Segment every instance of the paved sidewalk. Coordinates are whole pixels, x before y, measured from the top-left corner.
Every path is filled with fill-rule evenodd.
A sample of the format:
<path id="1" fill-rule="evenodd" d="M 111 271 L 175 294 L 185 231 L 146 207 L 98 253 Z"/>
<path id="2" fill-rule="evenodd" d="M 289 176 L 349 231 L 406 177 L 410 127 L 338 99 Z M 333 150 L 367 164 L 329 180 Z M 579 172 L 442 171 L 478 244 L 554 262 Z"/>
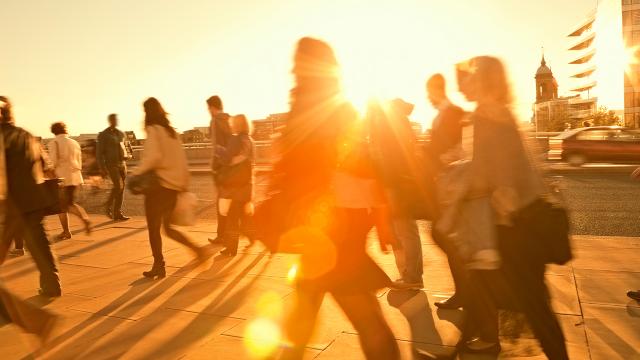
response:
<path id="1" fill-rule="evenodd" d="M 37 342 L 11 325 L 0 326 L 0 359 L 214 359 L 242 359 L 261 358 L 278 339 L 277 324 L 291 301 L 294 292 L 287 278 L 297 258 L 290 255 L 268 256 L 259 245 L 245 250 L 232 259 L 215 256 L 198 267 L 187 250 L 167 238 L 164 244 L 168 275 L 166 279 L 153 281 L 142 278 L 141 272 L 150 268 L 151 262 L 144 220 L 138 217 L 126 222 L 113 223 L 97 215 L 94 219 L 97 226 L 91 238 L 81 233 L 79 224 L 74 225 L 75 234 L 72 239 L 54 244 L 53 248 L 59 259 L 64 296 L 49 303 L 36 295 L 37 273 L 29 256 L 10 259 L 0 268 L 0 274 L 7 286 L 19 295 L 60 315 L 63 319 L 47 348 L 34 352 Z M 640 304 L 625 298 L 626 289 L 640 287 L 640 238 L 575 236 L 576 259 L 568 266 L 549 266 L 547 278 L 552 294 L 553 307 L 562 321 L 572 359 L 640 359 Z M 380 303 L 398 341 L 404 360 L 417 357 L 416 353 L 451 353 L 458 338 L 461 315 L 459 311 L 436 311 L 433 302 L 448 296 L 453 289 L 445 258 L 423 229 L 426 290 L 411 292 L 384 291 L 379 294 Z M 308 359 L 363 359 L 356 333 L 332 299 L 327 297 L 322 307 L 316 333 L 307 351 Z M 502 359 L 545 359 L 536 342 L 515 318 L 505 316 L 502 322 L 503 350 Z M 215 224 L 202 223 L 187 230 L 197 243 L 207 244 L 207 237 L 214 234 Z M 393 256 L 380 253 L 373 242 L 370 251 L 392 278 L 397 276 Z M 52 235 L 59 231 L 56 218 L 47 221 L 47 228 Z M 465 355 L 464 359 L 489 359 Z"/>

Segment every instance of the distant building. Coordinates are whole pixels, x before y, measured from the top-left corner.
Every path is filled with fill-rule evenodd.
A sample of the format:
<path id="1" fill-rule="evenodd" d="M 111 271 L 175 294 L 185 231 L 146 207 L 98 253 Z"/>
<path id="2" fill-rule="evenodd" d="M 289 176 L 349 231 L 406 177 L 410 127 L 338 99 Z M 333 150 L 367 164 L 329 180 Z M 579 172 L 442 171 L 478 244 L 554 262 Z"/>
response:
<path id="1" fill-rule="evenodd" d="M 625 65 L 627 66 L 624 77 L 624 121 L 626 126 L 636 128 L 640 128 L 640 65 L 637 60 Z M 631 56 L 638 57 L 638 50 L 640 47 L 640 1 L 634 0 L 622 0 L 622 27 L 623 41 Z"/>
<path id="2" fill-rule="evenodd" d="M 270 140 L 274 134 L 278 133 L 281 128 L 285 125 L 286 117 L 287 113 L 277 113 L 269 115 L 266 119 L 253 120 L 253 136 L 252 134 L 253 139 L 257 141 L 261 141 Z"/>
<path id="3" fill-rule="evenodd" d="M 184 144 L 208 142 L 209 141 L 207 137 L 205 137 L 205 134 L 199 130 L 195 129 L 191 129 L 193 130 L 188 130 L 183 132 L 181 136 L 182 137 L 182 141 Z"/>

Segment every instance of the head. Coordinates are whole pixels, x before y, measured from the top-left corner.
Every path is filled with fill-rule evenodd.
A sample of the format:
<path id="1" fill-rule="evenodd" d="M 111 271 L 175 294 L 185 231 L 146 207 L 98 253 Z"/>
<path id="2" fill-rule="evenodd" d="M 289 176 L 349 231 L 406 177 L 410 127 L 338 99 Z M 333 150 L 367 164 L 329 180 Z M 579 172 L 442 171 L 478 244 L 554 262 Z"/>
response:
<path id="1" fill-rule="evenodd" d="M 145 127 L 155 125 L 159 125 L 163 127 L 168 131 L 171 136 L 175 138 L 177 134 L 175 130 L 171 125 L 166 112 L 163 108 L 160 102 L 154 97 L 151 97 L 143 102 L 143 107 L 145 114 L 145 118 L 144 123 Z"/>
<path id="2" fill-rule="evenodd" d="M 249 135 L 251 132 L 251 124 L 244 114 L 240 114 L 231 117 L 229 119 L 231 131 L 234 134 L 245 134 Z"/>
<path id="3" fill-rule="evenodd" d="M 409 117 L 413 111 L 414 107 L 414 104 L 409 103 L 400 98 L 392 99 L 389 103 L 390 108 L 393 112 L 395 114 L 399 116 L 405 117 Z"/>
<path id="4" fill-rule="evenodd" d="M 108 115 L 108 122 L 110 127 L 115 128 L 118 126 L 118 119 L 117 114 L 113 113 Z"/>
<path id="5" fill-rule="evenodd" d="M 0 123 L 13 123 L 14 119 L 13 119 L 11 103 L 9 99 L 8 98 L 4 96 L 0 96 Z"/>
<path id="6" fill-rule="evenodd" d="M 293 103 L 300 96 L 309 96 L 321 100 L 336 95 L 340 92 L 340 75 L 339 66 L 332 48 L 326 42 L 308 37 L 304 37 L 298 41 L 294 57 L 294 65 L 292 71 L 296 83 L 291 95 Z"/>
<path id="7" fill-rule="evenodd" d="M 66 124 L 63 122 L 56 122 L 52 124 L 50 129 L 52 133 L 56 136 L 59 135 L 68 134 Z"/>
<path id="8" fill-rule="evenodd" d="M 209 97 L 206 102 L 208 107 L 208 110 L 212 118 L 216 116 L 218 114 L 223 112 L 223 105 L 222 101 L 220 97 L 216 95 Z"/>
<path id="9" fill-rule="evenodd" d="M 444 76 L 438 73 L 433 75 L 428 79 L 426 83 L 426 87 L 427 95 L 428 99 L 434 107 L 438 107 L 441 103 L 447 99 L 446 94 L 446 84 Z"/>
<path id="10" fill-rule="evenodd" d="M 465 62 L 456 65 L 457 78 L 459 89 L 468 100 L 479 104 L 490 104 L 509 105 L 512 100 L 510 89 L 505 68 L 500 60 L 494 57 L 488 56 L 475 57 Z"/>

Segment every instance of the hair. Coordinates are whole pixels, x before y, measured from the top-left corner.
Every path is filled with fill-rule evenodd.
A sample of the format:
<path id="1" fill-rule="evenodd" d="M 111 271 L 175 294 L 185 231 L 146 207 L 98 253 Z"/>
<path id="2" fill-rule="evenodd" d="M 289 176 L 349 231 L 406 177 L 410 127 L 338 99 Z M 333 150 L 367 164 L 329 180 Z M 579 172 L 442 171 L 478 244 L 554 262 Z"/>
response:
<path id="1" fill-rule="evenodd" d="M 66 134 L 68 133 L 66 124 L 63 122 L 56 122 L 51 125 L 50 129 L 53 134 L 57 136 L 57 135 Z"/>
<path id="2" fill-rule="evenodd" d="M 176 138 L 177 134 L 176 130 L 172 127 L 166 113 L 161 104 L 156 98 L 151 97 L 144 101 L 143 106 L 145 113 L 145 118 L 144 123 L 146 127 L 154 125 L 159 125 L 165 128 L 169 134 L 172 138 Z"/>
<path id="3" fill-rule="evenodd" d="M 112 113 L 108 115 L 108 120 L 111 120 L 117 118 L 117 114 L 116 113 Z"/>
<path id="4" fill-rule="evenodd" d="M 0 101 L 4 102 L 4 104 L 0 109 L 0 122 L 5 123 L 13 123 L 14 121 L 12 111 L 12 106 L 10 101 L 7 97 L 3 96 L 0 96 Z"/>
<path id="5" fill-rule="evenodd" d="M 446 83 L 445 79 L 443 75 L 439 73 L 436 73 L 429 78 L 426 83 L 426 86 L 429 91 L 438 91 L 444 93 L 446 89 Z"/>
<path id="6" fill-rule="evenodd" d="M 470 81 L 476 82 L 479 99 L 493 101 L 503 105 L 510 105 L 512 102 L 512 96 L 505 68 L 503 64 L 498 58 L 490 56 L 481 56 L 472 58 L 469 62 L 471 70 L 471 77 Z"/>
<path id="7" fill-rule="evenodd" d="M 232 116 L 229 121 L 238 122 L 240 125 L 240 129 L 239 134 L 243 134 L 250 135 L 252 131 L 252 127 L 251 123 L 244 114 L 237 114 L 239 115 Z"/>
<path id="8" fill-rule="evenodd" d="M 223 110 L 223 104 L 221 98 L 217 95 L 216 95 L 209 97 L 206 101 L 207 105 L 210 107 L 212 107 L 221 111 Z"/>
<path id="9" fill-rule="evenodd" d="M 290 94 L 290 98 L 292 110 L 296 109 L 298 105 L 311 105 L 325 101 L 334 97 L 340 94 L 341 90 L 339 66 L 334 53 L 331 47 L 327 43 L 320 40 L 308 37 L 303 37 L 298 42 L 294 57 L 294 64 L 292 72 L 295 79 L 295 85 Z"/>

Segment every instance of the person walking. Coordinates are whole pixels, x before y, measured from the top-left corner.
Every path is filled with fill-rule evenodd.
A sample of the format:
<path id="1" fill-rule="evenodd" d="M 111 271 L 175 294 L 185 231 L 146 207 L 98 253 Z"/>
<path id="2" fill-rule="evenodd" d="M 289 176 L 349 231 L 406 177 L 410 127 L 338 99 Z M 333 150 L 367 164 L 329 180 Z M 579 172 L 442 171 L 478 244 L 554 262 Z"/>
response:
<path id="1" fill-rule="evenodd" d="M 426 81 L 426 90 L 428 101 L 439 111 L 432 123 L 430 141 L 426 147 L 426 159 L 435 177 L 440 176 L 445 165 L 452 160 L 457 160 L 456 153 L 460 146 L 462 135 L 462 120 L 465 113 L 461 108 L 451 103 L 446 94 L 446 84 L 444 76 L 440 74 L 434 74 Z M 432 237 L 434 241 L 446 255 L 456 291 L 452 296 L 447 299 L 435 302 L 436 307 L 444 309 L 457 309 L 462 307 L 465 282 L 467 275 L 464 268 L 464 264 L 454 244 L 444 234 L 440 233 L 435 225 L 432 228 Z"/>
<path id="2" fill-rule="evenodd" d="M 373 211 L 384 202 L 381 188 L 373 177 L 373 167 L 362 153 L 364 136 L 355 135 L 352 130 L 357 127 L 357 114 L 351 105 L 344 100 L 340 89 L 339 66 L 332 49 L 324 42 L 311 38 L 303 38 L 298 41 L 294 57 L 293 71 L 295 86 L 291 91 L 291 107 L 282 135 L 277 144 L 280 160 L 273 166 L 279 185 L 286 193 L 301 220 L 300 224 L 282 237 L 284 241 L 295 238 L 305 241 L 297 270 L 295 303 L 285 321 L 284 332 L 290 346 L 285 349 L 282 359 L 301 359 L 313 331 L 321 304 L 326 293 L 331 293 L 356 329 L 365 355 L 368 359 L 399 359 L 398 345 L 383 315 L 374 291 L 390 285 L 390 280 L 368 255 L 365 248 L 367 236 L 373 225 Z"/>
<path id="3" fill-rule="evenodd" d="M 218 176 L 219 200 L 218 204 L 219 212 L 226 220 L 223 236 L 225 248 L 220 254 L 231 256 L 236 256 L 241 228 L 249 233 L 249 239 L 253 241 L 249 224 L 253 211 L 253 141 L 250 135 L 251 131 L 250 123 L 244 114 L 230 117 L 230 128 L 233 135 L 229 140 L 226 147 L 217 147 L 217 157 L 221 165 Z"/>
<path id="4" fill-rule="evenodd" d="M 141 162 L 132 175 L 139 176 L 152 172 L 159 182 L 145 193 L 144 204 L 150 245 L 154 261 L 151 270 L 143 272 L 143 276 L 150 278 L 162 278 L 166 277 L 165 263 L 162 251 L 161 227 L 168 237 L 190 248 L 200 260 L 206 258 L 206 252 L 203 248 L 196 245 L 183 233 L 175 229 L 171 224 L 171 216 L 176 205 L 179 192 L 187 191 L 189 183 L 189 172 L 186 154 L 176 130 L 171 125 L 165 111 L 159 101 L 152 97 L 143 102 L 143 106 L 145 114 L 145 129 L 147 136 L 144 146 Z"/>
<path id="5" fill-rule="evenodd" d="M 468 100 L 478 104 L 470 119 L 473 125 L 473 155 L 469 168 L 469 181 L 465 199 L 469 200 L 485 198 L 491 209 L 493 220 L 489 225 L 495 228 L 495 239 L 481 239 L 488 243 L 494 243 L 501 262 L 499 274 L 505 281 L 513 306 L 524 313 L 546 356 L 550 359 L 559 360 L 568 359 L 564 335 L 558 321 L 549 303 L 548 290 L 544 280 L 545 262 L 530 253 L 526 244 L 540 240 L 533 239 L 527 229 L 514 225 L 514 220 L 519 212 L 537 201 L 546 194 L 544 182 L 526 149 L 514 115 L 510 110 L 511 96 L 505 69 L 501 61 L 491 56 L 481 56 L 457 65 L 458 82 L 461 91 Z M 498 317 L 496 300 L 507 300 L 488 294 L 497 281 L 483 275 L 495 275 L 495 271 L 477 270 L 478 281 L 474 280 L 470 294 L 465 294 L 465 309 L 469 311 L 469 320 L 476 325 L 478 332 L 475 337 L 467 336 L 463 345 L 466 350 L 472 352 L 500 352 L 498 333 Z"/>
<path id="6" fill-rule="evenodd" d="M 211 166 L 213 177 L 214 188 L 216 195 L 216 203 L 219 205 L 219 194 L 220 190 L 219 177 L 222 166 L 220 159 L 217 155 L 217 149 L 221 148 L 225 149 L 232 136 L 229 121 L 229 115 L 224 112 L 222 100 L 217 94 L 207 99 L 207 107 L 211 117 L 210 124 L 210 138 L 213 150 L 212 153 Z M 226 215 L 221 214 L 219 206 L 216 211 L 217 219 L 217 224 L 216 237 L 207 239 L 213 244 L 224 244 L 223 234 L 225 233 Z"/>
<path id="7" fill-rule="evenodd" d="M 64 188 L 63 193 L 62 206 L 63 212 L 58 215 L 62 226 L 62 233 L 56 236 L 57 241 L 69 239 L 72 237 L 69 227 L 68 213 L 71 213 L 82 220 L 87 235 L 91 234 L 91 223 L 88 215 L 84 209 L 74 201 L 75 196 L 79 186 L 83 184 L 82 169 L 82 155 L 81 148 L 78 142 L 68 137 L 68 133 L 66 124 L 62 122 L 57 122 L 51 125 L 51 132 L 56 136 L 48 145 L 49 160 L 52 168 L 58 178 L 62 178 Z"/>
<path id="8" fill-rule="evenodd" d="M 96 154 L 98 165 L 102 172 L 103 176 L 109 176 L 113 184 L 113 188 L 105 205 L 105 211 L 107 216 L 117 221 L 123 221 L 131 219 L 122 213 L 122 207 L 124 195 L 127 172 L 126 161 L 131 158 L 126 148 L 126 137 L 124 133 L 117 128 L 118 124 L 118 118 L 116 114 L 110 114 L 108 117 L 109 127 L 99 133 L 98 138 Z"/>
<path id="9" fill-rule="evenodd" d="M 395 236 L 399 243 L 394 250 L 397 266 L 401 277 L 392 283 L 392 288 L 399 290 L 419 290 L 423 288 L 423 268 L 422 247 L 416 219 L 414 212 L 414 202 L 422 200 L 418 183 L 421 181 L 418 169 L 418 159 L 416 155 L 416 140 L 408 117 L 413 110 L 413 105 L 399 99 L 394 99 L 386 104 L 374 103 L 370 104 L 367 120 L 370 127 L 370 137 L 371 147 L 375 164 L 391 204 L 391 218 L 392 226 Z"/>
<path id="10" fill-rule="evenodd" d="M 23 228 L 26 244 L 40 273 L 40 285 L 39 294 L 48 297 L 59 297 L 62 293 L 58 271 L 43 225 L 45 209 L 51 206 L 55 200 L 50 198 L 42 185 L 44 181 L 40 149 L 35 138 L 28 132 L 15 126 L 9 99 L 5 97 L 0 97 L 0 127 L 4 151 L 6 170 L 7 203 L 3 238 L 14 238 L 17 230 Z"/>

